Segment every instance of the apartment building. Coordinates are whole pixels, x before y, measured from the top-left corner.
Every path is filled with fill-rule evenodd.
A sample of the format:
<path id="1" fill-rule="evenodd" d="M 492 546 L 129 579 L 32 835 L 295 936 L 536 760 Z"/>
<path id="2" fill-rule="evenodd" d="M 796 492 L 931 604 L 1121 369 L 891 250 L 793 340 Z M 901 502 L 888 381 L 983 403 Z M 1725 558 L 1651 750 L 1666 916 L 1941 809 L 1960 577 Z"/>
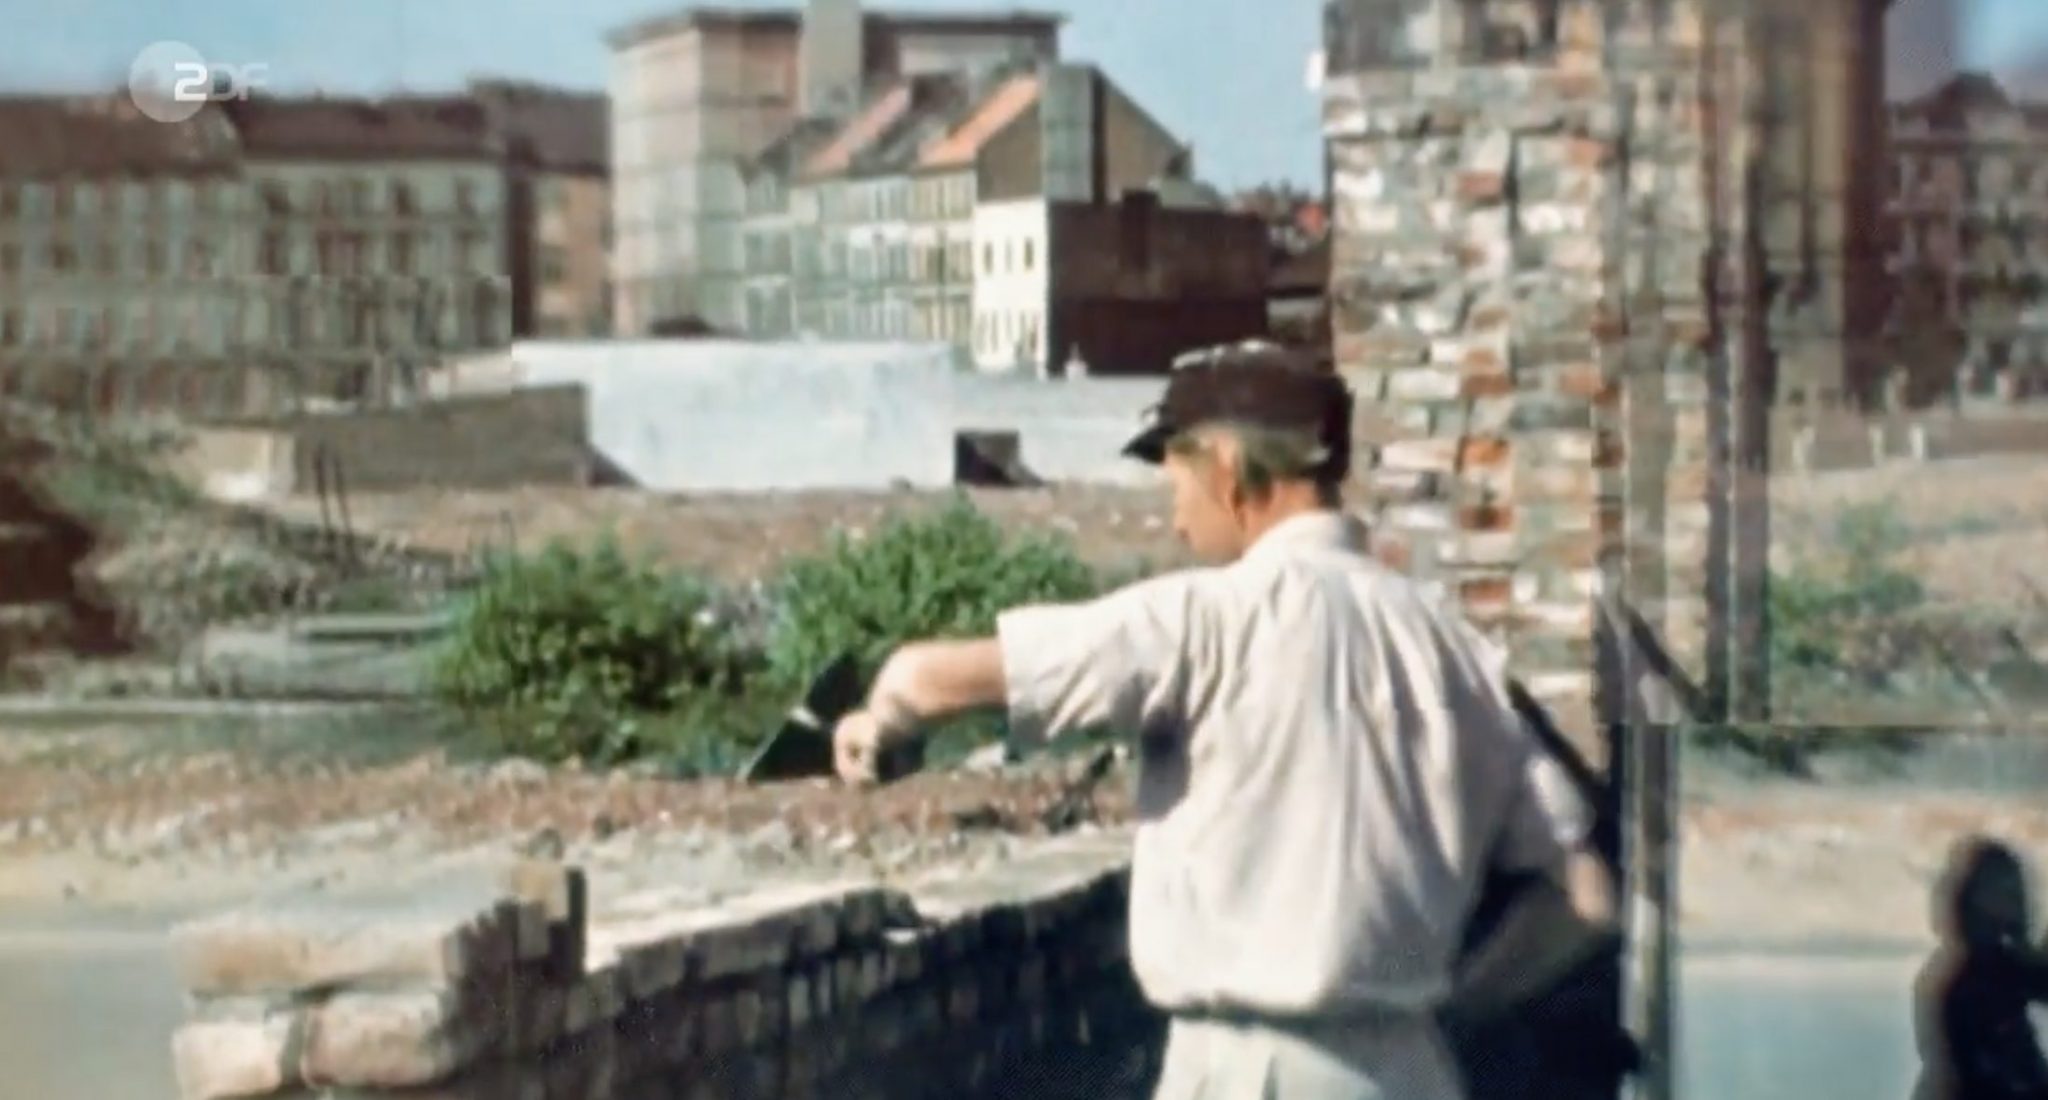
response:
<path id="1" fill-rule="evenodd" d="M 245 348 L 264 339 L 263 318 L 255 307 L 261 287 L 248 277 L 250 196 L 240 175 L 236 131 L 219 110 L 209 108 L 180 123 L 163 123 L 141 116 L 126 96 L 0 98 L 0 342 L 0 391 L 104 410 L 139 400 L 200 406 L 229 406 L 240 399 L 239 356 Z"/>
<path id="2" fill-rule="evenodd" d="M 609 279 L 611 220 L 607 146 L 607 106 L 603 95 L 506 80 L 472 81 L 467 93 L 481 105 L 505 146 L 508 275 L 511 286 L 511 332 L 517 338 L 602 336 L 611 333 Z"/>
<path id="3" fill-rule="evenodd" d="M 1076 357 L 1116 370 L 1163 370 L 1176 352 L 1203 340 L 1236 339 L 1263 333 L 1264 236 L 1256 218 L 1221 215 L 1219 196 L 1190 179 L 1192 152 L 1093 66 L 1039 62 L 908 77 L 874 90 L 841 125 L 798 124 L 745 167 L 751 211 L 745 228 L 749 260 L 745 331 L 754 336 L 949 342 L 983 370 L 1055 373 Z M 1207 257 L 1149 247 L 1182 231 L 1214 232 Z M 1184 296 L 1185 314 L 1166 326 L 1145 319 L 1162 296 Z M 1212 293 L 1195 269 L 1228 271 L 1229 291 Z M 1157 269 L 1161 262 L 1193 262 L 1187 278 Z M 1130 327 L 1128 342 L 1109 335 L 1118 324 Z"/>
<path id="4" fill-rule="evenodd" d="M 802 118 L 846 119 L 878 89 L 915 76 L 984 71 L 1010 63 L 1057 58 L 1061 16 L 1030 12 L 863 11 L 855 0 L 812 0 L 801 9 L 697 8 L 637 23 L 612 34 L 611 137 L 614 237 L 614 319 L 621 333 L 642 334 L 659 321 L 691 317 L 727 330 L 748 326 L 746 224 L 751 214 L 748 167 Z"/>
<path id="5" fill-rule="evenodd" d="M 408 387 L 416 373 L 444 355 L 510 343 L 513 317 L 508 242 L 508 188 L 504 143 L 481 104 L 464 97 L 389 99 L 255 99 L 228 105 L 241 137 L 244 175 L 254 199 L 255 271 L 261 278 L 263 311 L 270 315 L 276 374 L 296 399 L 365 400 Z"/>
<path id="6" fill-rule="evenodd" d="M 1947 391 L 2018 394 L 2042 389 L 2048 375 L 2048 105 L 2019 102 L 1989 76 L 1966 72 L 1914 100 L 1894 105 L 1891 112 L 1890 271 L 1896 284 L 1890 329 L 1919 397 Z"/>

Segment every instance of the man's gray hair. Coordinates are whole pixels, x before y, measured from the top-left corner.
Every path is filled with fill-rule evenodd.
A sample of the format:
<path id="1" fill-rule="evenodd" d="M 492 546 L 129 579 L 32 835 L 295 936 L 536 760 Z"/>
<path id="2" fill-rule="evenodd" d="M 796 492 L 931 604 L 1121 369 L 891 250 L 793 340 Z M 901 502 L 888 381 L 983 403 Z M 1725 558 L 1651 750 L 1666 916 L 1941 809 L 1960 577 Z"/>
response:
<path id="1" fill-rule="evenodd" d="M 1235 439 L 1239 447 L 1234 474 L 1249 493 L 1262 494 L 1281 481 L 1316 480 L 1325 491 L 1334 492 L 1336 486 L 1324 477 L 1323 468 L 1330 458 L 1330 450 L 1315 430 L 1287 429 L 1229 421 L 1203 423 L 1178 434 L 1166 445 L 1169 453 L 1185 456 L 1213 455 L 1213 443 L 1220 434 Z"/>

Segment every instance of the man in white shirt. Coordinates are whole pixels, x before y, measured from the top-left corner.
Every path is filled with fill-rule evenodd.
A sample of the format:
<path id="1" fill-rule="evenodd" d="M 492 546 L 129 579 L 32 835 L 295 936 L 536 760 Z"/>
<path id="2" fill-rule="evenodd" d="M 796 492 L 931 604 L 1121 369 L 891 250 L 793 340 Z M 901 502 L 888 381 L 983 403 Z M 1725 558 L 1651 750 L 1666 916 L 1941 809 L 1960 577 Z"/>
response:
<path id="1" fill-rule="evenodd" d="M 1172 1018 L 1158 1097 L 1305 1100 L 1456 1100 L 1463 1090 L 1435 1021 L 1453 997 L 1512 1003 L 1576 960 L 1612 912 L 1604 870 L 1586 848 L 1587 813 L 1513 713 L 1500 652 L 1416 585 L 1365 554 L 1361 527 L 1341 511 L 1337 490 L 1349 470 L 1352 399 L 1340 378 L 1255 349 L 1177 369 L 1151 422 L 1125 453 L 1164 466 L 1172 481 L 1175 530 L 1210 566 L 1145 579 L 1089 602 L 1016 608 L 1000 615 L 994 638 L 911 643 L 887 660 L 866 705 L 835 728 L 839 771 L 852 782 L 872 779 L 879 754 L 945 715 L 1006 705 L 1013 737 L 1027 743 L 1090 727 L 1127 730 L 1138 736 L 1137 824 L 1129 915 L 1131 964 L 1147 997 Z M 1531 874 L 1556 886 L 1471 959 L 1460 955 L 1462 935 L 1487 874 Z"/>

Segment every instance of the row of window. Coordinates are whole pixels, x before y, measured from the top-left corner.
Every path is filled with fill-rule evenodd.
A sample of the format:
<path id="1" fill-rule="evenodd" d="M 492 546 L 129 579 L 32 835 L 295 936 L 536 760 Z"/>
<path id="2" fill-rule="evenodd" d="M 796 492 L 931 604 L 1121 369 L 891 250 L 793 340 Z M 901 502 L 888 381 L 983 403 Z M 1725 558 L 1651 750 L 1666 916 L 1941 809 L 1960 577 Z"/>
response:
<path id="1" fill-rule="evenodd" d="M 82 274 L 211 277 L 225 273 L 221 253 L 207 240 L 128 239 L 117 241 L 103 238 L 95 241 L 61 240 L 28 244 L 15 241 L 0 241 L 0 276 L 61 275 Z"/>
<path id="2" fill-rule="evenodd" d="M 497 270 L 488 239 L 480 232 L 464 232 L 445 242 L 414 234 L 398 234 L 382 240 L 365 234 L 325 231 L 315 234 L 308 247 L 294 248 L 292 238 L 281 230 L 266 230 L 260 239 L 257 258 L 258 273 L 265 275 L 310 274 L 336 276 L 384 274 L 402 276 L 448 271 L 488 276 Z M 126 238 L 121 241 L 102 237 L 95 240 L 62 239 L 33 243 L 0 240 L 0 275 L 13 276 L 97 274 L 212 278 L 234 274 L 241 265 L 209 239 Z M 542 250 L 544 260 L 563 253 L 557 248 Z"/>
<path id="3" fill-rule="evenodd" d="M 40 221 L 162 213 L 233 214 L 243 210 L 243 189 L 238 181 L 201 179 L 165 178 L 110 181 L 78 180 L 0 182 L 0 220 Z M 295 185 L 283 179 L 264 179 L 253 186 L 262 210 L 274 215 L 302 212 L 328 216 L 388 213 L 407 216 L 424 212 L 416 182 L 403 178 L 381 179 L 367 176 L 340 180 L 311 180 Z M 473 177 L 454 178 L 448 204 L 458 214 L 483 214 L 483 185 Z M 542 188 L 541 209 L 552 209 L 564 199 L 558 185 L 551 181 Z"/>
<path id="4" fill-rule="evenodd" d="M 793 273 L 802 278 L 850 278 L 861 281 L 926 282 L 969 279 L 977 273 L 971 243 L 958 241 L 941 244 L 893 242 L 866 246 L 837 241 L 822 245 L 808 238 L 794 248 L 787 233 L 755 233 L 747 236 L 744 252 L 747 272 L 759 274 Z M 1029 237 L 982 244 L 979 274 L 1028 274 L 1035 271 L 1040 260 L 1036 241 Z"/>
<path id="5" fill-rule="evenodd" d="M 95 306 L 39 305 L 0 307 L 0 347 L 57 350 L 140 350 L 177 348 L 222 351 L 282 342 L 296 346 L 395 347 L 443 347 L 490 346 L 508 339 L 507 316 L 496 297 L 484 294 L 469 301 L 466 309 L 379 308 L 373 303 L 360 301 L 320 309 L 308 303 L 294 309 L 279 301 L 261 309 L 240 310 L 217 303 L 190 301 L 176 305 L 133 302 Z"/>
<path id="6" fill-rule="evenodd" d="M 37 222 L 78 217 L 172 213 L 230 213 L 238 206 L 236 185 L 222 180 L 164 178 L 111 181 L 0 181 L 0 221 L 19 220 Z"/>
<path id="7" fill-rule="evenodd" d="M 970 174 L 949 175 L 917 178 L 896 177 L 880 181 L 853 181 L 821 185 L 818 198 L 821 217 L 834 222 L 866 222 L 957 219 L 971 216 L 975 203 L 975 180 Z"/>
<path id="8" fill-rule="evenodd" d="M 384 237 L 357 232 L 322 230 L 314 233 L 308 250 L 283 230 L 264 230 L 259 249 L 259 270 L 266 275 L 311 274 L 326 276 L 351 276 L 381 274 L 404 276 L 445 271 L 482 275 L 496 272 L 495 251 L 482 231 L 464 230 L 445 240 L 423 234 L 399 233 Z"/>
<path id="9" fill-rule="evenodd" d="M 1042 313 L 1034 310 L 990 310 L 977 314 L 966 301 L 939 302 L 879 301 L 855 302 L 792 301 L 789 295 L 755 291 L 747 296 L 747 326 L 750 334 L 768 338 L 807 330 L 827 339 L 894 339 L 933 340 L 962 344 L 984 360 L 1003 360 L 1013 357 L 1034 361 L 1044 358 L 1046 343 Z"/>
<path id="10" fill-rule="evenodd" d="M 1043 315 L 1037 311 L 1015 310 L 999 310 L 980 313 L 975 318 L 975 350 L 978 356 L 989 360 L 1002 361 L 1013 358 L 1025 361 L 1036 361 L 1043 358 L 1045 351 L 1045 335 L 1043 329 Z"/>
<path id="11" fill-rule="evenodd" d="M 1894 196 L 1902 197 L 1925 193 L 1971 200 L 1982 198 L 1999 199 L 2025 196 L 2048 197 L 2048 163 L 2039 158 L 2019 159 L 1992 152 L 1966 156 L 1894 157 L 1891 183 Z"/>
<path id="12" fill-rule="evenodd" d="M 415 182 L 404 178 L 357 177 L 343 180 L 308 180 L 296 186 L 282 179 L 266 179 L 255 185 L 264 210 L 274 216 L 300 212 L 326 216 L 388 214 L 407 217 L 425 212 Z M 483 213 L 482 189 L 477 179 L 459 176 L 452 181 L 449 206 L 455 213 L 474 216 Z"/>

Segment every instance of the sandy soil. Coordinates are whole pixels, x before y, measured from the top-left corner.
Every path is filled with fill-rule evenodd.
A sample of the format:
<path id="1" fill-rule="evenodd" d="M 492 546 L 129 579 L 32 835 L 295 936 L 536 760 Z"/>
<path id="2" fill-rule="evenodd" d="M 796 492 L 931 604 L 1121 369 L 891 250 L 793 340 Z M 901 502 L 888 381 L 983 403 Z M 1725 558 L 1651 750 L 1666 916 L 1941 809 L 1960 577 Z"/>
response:
<path id="1" fill-rule="evenodd" d="M 914 514 L 941 507 L 956 499 L 951 492 L 812 492 L 685 495 L 614 489 L 527 488 L 492 492 L 421 490 L 350 497 L 350 519 L 357 531 L 392 536 L 427 549 L 460 553 L 484 547 L 535 549 L 559 538 L 584 544 L 610 533 L 624 546 L 669 563 L 730 580 L 750 580 L 770 574 L 779 562 L 826 548 L 835 532 L 854 534 L 873 529 L 894 513 Z M 1091 486 L 1060 486 L 1029 490 L 969 490 L 966 498 L 1008 529 L 1067 537 L 1089 561 L 1111 569 L 1143 561 L 1161 565 L 1183 559 L 1171 531 L 1164 490 Z M 318 500 L 299 498 L 275 506 L 285 516 L 318 523 Z"/>
<path id="2" fill-rule="evenodd" d="M 1881 506 L 1914 533 L 1910 562 L 1936 598 L 1947 602 L 2012 611 L 2048 624 L 2048 463 L 2039 456 L 2011 456 L 1917 466 L 1904 465 L 1802 478 L 1781 477 L 1773 484 L 1773 534 L 1780 550 L 1794 554 L 1825 552 L 1831 544 L 1835 520 L 1852 506 Z"/>
<path id="3" fill-rule="evenodd" d="M 712 894 L 762 876 L 900 875 L 945 863 L 997 859 L 1022 839 L 1046 831 L 1042 817 L 1080 761 L 1047 761 L 999 775 L 924 775 L 878 793 L 850 792 L 824 782 L 767 788 L 553 771 L 523 762 L 484 766 L 453 761 L 441 750 L 400 744 L 377 747 L 374 731 L 220 730 L 196 721 L 173 728 L 111 724 L 57 731 L 0 727 L 0 824 L 0 878 L 0 916 L 34 911 L 184 908 L 280 889 L 347 890 L 362 883 L 387 888 L 408 874 L 426 882 L 553 841 L 591 869 L 599 900 L 651 886 L 694 886 Z M 1723 791 L 1682 814 L 1682 928 L 1702 942 L 1750 943 L 1825 940 L 1920 942 L 1927 936 L 1927 896 L 1951 840 L 1971 830 L 2012 839 L 2048 870 L 2048 806 L 2036 796 L 1997 798 L 1971 793 L 1880 796 L 1782 785 L 1753 795 Z M 1088 802 L 1092 822 L 1111 827 L 1127 814 L 1127 779 L 1113 775 Z"/>
<path id="4" fill-rule="evenodd" d="M 736 581 L 762 577 L 781 561 L 825 547 L 834 533 L 870 530 L 892 513 L 924 511 L 952 500 L 952 493 L 921 491 L 703 495 L 659 494 L 633 490 L 533 488 L 496 492 L 412 491 L 351 497 L 351 520 L 356 529 L 451 553 L 487 546 L 537 547 L 559 537 L 583 542 L 611 532 L 624 544 L 671 563 Z M 1780 478 L 1773 485 L 1773 534 L 1782 551 L 1795 555 L 1827 550 L 1835 518 L 1852 505 L 1881 504 L 1916 533 L 1913 561 L 1938 599 L 2001 608 L 2029 607 L 2048 623 L 2048 465 L 2034 455 Z M 1040 490 L 970 490 L 968 499 L 1009 529 L 1067 536 L 1086 559 L 1112 569 L 1138 562 L 1166 565 L 1186 560 L 1170 530 L 1165 494 L 1154 488 L 1056 486 Z M 287 516 L 318 522 L 318 501 L 298 498 L 276 506 Z M 2044 595 L 2037 602 L 2017 580 L 2029 576 Z"/>
<path id="5" fill-rule="evenodd" d="M 0 727 L 0 910 L 45 908 L 52 902 L 153 910 L 280 889 L 338 890 L 413 873 L 423 881 L 522 851 L 557 845 L 592 871 L 599 898 L 651 885 L 696 884 L 713 893 L 762 876 L 898 875 L 943 863 L 998 858 L 1013 842 L 1049 831 L 1048 810 L 1060 801 L 1084 760 L 1049 759 L 994 775 L 928 773 L 870 794 L 823 781 L 752 788 L 729 782 L 674 782 L 622 772 L 597 774 L 547 769 L 523 760 L 474 765 L 351 718 L 315 729 L 301 724 L 109 723 L 62 730 Z M 1121 787 L 1106 782 L 1082 800 L 1077 824 L 1114 821 L 1125 813 Z"/>

